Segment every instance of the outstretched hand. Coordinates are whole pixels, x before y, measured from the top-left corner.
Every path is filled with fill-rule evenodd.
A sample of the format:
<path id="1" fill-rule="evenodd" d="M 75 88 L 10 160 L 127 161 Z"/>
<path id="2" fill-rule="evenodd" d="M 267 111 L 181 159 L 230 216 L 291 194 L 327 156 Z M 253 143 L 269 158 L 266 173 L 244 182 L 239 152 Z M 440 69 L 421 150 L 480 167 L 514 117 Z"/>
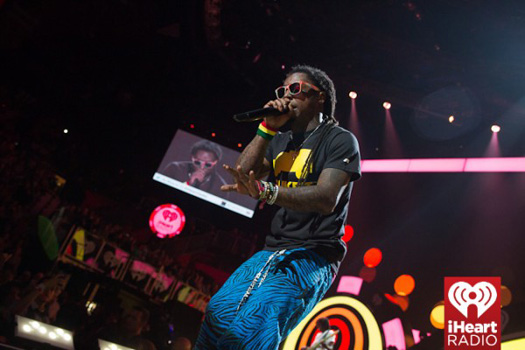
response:
<path id="1" fill-rule="evenodd" d="M 259 199 L 259 187 L 256 180 L 255 176 L 255 172 L 252 170 L 247 174 L 243 172 L 241 167 L 239 164 L 236 169 L 231 167 L 227 165 L 223 165 L 223 168 L 227 171 L 233 176 L 235 183 L 221 186 L 221 190 L 226 192 L 230 192 L 235 191 L 241 194 L 248 195 L 255 199 Z"/>

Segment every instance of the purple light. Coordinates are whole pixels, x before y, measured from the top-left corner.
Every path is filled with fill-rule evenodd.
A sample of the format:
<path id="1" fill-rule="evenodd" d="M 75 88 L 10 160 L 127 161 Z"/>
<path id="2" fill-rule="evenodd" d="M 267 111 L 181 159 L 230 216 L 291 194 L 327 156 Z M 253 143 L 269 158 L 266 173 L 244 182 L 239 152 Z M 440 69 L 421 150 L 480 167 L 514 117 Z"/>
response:
<path id="1" fill-rule="evenodd" d="M 390 159 L 368 160 L 363 160 L 361 166 L 362 172 L 384 172 L 388 173 L 401 172 L 426 172 L 430 173 L 437 172 L 448 172 L 452 173 L 459 172 L 525 172 L 525 157 L 509 157 L 507 158 L 445 158 L 423 159 Z"/>
<path id="2" fill-rule="evenodd" d="M 410 163 L 410 159 L 402 160 L 404 159 L 381 159 L 379 160 L 363 160 L 361 164 L 361 168 L 362 172 L 408 172 L 408 168 Z"/>
<path id="3" fill-rule="evenodd" d="M 409 167 L 408 171 L 411 172 L 462 172 L 465 163 L 465 159 L 457 158 L 452 158 L 448 159 L 415 159 L 411 161 Z"/>
<path id="4" fill-rule="evenodd" d="M 360 134 L 361 134 L 359 125 L 358 120 L 358 115 L 356 105 L 356 101 L 353 97 L 351 100 L 351 105 L 350 124 L 350 129 L 355 135 L 359 140 L 360 138 Z"/>
<path id="5" fill-rule="evenodd" d="M 363 279 L 355 276 L 342 276 L 339 283 L 337 290 L 338 293 L 341 292 L 347 293 L 355 295 L 359 295 L 360 291 L 363 281 Z"/>
<path id="6" fill-rule="evenodd" d="M 395 346 L 399 350 L 406 350 L 406 346 L 404 333 L 402 323 L 399 318 L 396 318 L 382 324 L 385 339 L 386 347 Z"/>
<path id="7" fill-rule="evenodd" d="M 509 158 L 471 158 L 467 160 L 465 167 L 465 172 L 525 172 L 525 157 L 516 157 L 512 158 L 508 157 Z"/>
<path id="8" fill-rule="evenodd" d="M 385 107 L 385 124 L 384 145 L 386 145 L 385 149 L 385 153 L 387 157 L 397 157 L 403 155 L 400 140 L 393 123 L 392 117 L 390 111 L 390 104 L 387 102 L 384 103 L 388 103 L 388 107 L 389 108 Z"/>

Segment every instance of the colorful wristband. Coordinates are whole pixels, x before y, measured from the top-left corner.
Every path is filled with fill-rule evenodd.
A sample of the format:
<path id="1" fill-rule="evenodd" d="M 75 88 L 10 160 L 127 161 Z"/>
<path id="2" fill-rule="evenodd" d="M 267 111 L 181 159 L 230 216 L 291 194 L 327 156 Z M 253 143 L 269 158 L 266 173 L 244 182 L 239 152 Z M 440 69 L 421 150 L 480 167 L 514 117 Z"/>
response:
<path id="1" fill-rule="evenodd" d="M 267 140 L 270 140 L 276 135 L 277 131 L 267 126 L 265 122 L 263 121 L 259 126 L 256 134 L 262 137 Z"/>

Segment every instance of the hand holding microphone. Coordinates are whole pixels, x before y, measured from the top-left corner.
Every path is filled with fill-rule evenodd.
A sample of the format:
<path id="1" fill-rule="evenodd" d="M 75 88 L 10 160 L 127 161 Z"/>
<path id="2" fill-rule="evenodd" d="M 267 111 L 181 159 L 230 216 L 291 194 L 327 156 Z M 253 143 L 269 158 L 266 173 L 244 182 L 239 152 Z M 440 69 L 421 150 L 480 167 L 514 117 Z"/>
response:
<path id="1" fill-rule="evenodd" d="M 292 99 L 289 95 L 285 97 L 270 101 L 264 105 L 264 108 L 251 111 L 234 115 L 234 120 L 238 122 L 247 122 L 256 121 L 264 119 L 269 128 L 278 129 L 286 123 L 293 115 L 293 108 L 291 105 Z"/>

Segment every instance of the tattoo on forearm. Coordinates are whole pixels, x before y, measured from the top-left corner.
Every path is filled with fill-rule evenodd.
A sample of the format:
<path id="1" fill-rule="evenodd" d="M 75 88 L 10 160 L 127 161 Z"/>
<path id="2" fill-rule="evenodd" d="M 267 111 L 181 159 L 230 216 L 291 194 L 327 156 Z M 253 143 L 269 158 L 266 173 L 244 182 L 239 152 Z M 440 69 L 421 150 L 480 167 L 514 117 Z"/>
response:
<path id="1" fill-rule="evenodd" d="M 345 188 L 349 181 L 350 177 L 347 173 L 341 170 L 333 169 L 325 169 L 321 174 L 317 185 L 292 188 L 284 187 L 280 187 L 278 196 L 276 202 L 277 205 L 293 210 L 307 212 L 317 212 L 323 214 L 330 214 L 338 202 Z"/>
<path id="2" fill-rule="evenodd" d="M 256 173 L 256 177 L 258 177 L 263 173 L 267 171 L 264 166 L 264 158 L 266 151 L 269 142 L 263 138 L 256 135 L 252 141 L 248 144 L 237 160 L 236 165 L 241 165 L 243 172 L 247 173 L 248 171 L 252 170 Z"/>

